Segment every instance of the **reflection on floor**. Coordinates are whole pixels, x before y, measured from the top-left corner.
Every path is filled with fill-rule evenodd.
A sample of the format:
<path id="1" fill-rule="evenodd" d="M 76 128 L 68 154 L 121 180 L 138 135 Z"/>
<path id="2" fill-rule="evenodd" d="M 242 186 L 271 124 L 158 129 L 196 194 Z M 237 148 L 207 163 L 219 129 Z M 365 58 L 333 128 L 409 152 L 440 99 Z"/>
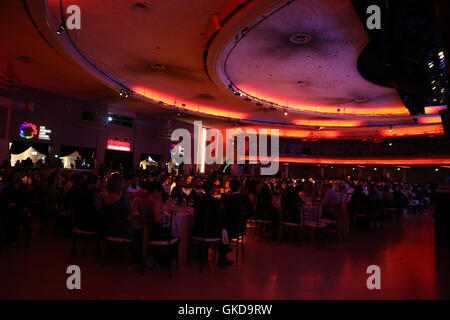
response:
<path id="1" fill-rule="evenodd" d="M 73 263 L 80 265 L 82 272 L 81 290 L 67 290 L 66 285 L 67 260 L 71 243 L 70 239 L 52 231 L 36 235 L 28 245 L 23 241 L 16 247 L 0 249 L 0 299 L 450 299 L 450 250 L 446 248 L 436 248 L 434 244 L 434 229 L 432 217 L 422 216 L 409 216 L 402 222 L 387 222 L 383 229 L 357 230 L 352 231 L 349 239 L 341 242 L 325 242 L 321 240 L 307 239 L 300 246 L 292 242 L 273 242 L 259 238 L 248 239 L 245 258 L 236 265 L 222 269 L 211 264 L 200 274 L 196 263 L 181 266 L 170 280 L 166 269 L 158 268 L 150 270 L 144 275 L 137 271 L 131 271 L 125 274 L 119 260 L 101 270 L 95 252 L 95 246 L 88 247 L 88 254 L 77 256 Z M 381 290 L 368 290 L 366 286 L 366 267 L 373 264 L 381 266 Z"/>

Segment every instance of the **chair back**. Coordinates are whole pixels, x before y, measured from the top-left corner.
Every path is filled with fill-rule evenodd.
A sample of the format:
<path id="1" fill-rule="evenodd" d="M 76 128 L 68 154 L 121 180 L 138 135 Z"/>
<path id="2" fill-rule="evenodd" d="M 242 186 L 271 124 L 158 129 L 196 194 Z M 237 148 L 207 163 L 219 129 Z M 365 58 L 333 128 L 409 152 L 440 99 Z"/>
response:
<path id="1" fill-rule="evenodd" d="M 301 211 L 301 217 L 302 223 L 315 223 L 318 225 L 320 221 L 319 208 L 320 207 L 316 204 L 308 202 L 305 202 Z"/>
<path id="2" fill-rule="evenodd" d="M 126 226 L 128 221 L 125 207 L 119 206 L 111 206 L 104 203 L 102 211 L 102 214 L 105 236 L 118 236 L 122 238 L 126 238 Z"/>
<path id="3" fill-rule="evenodd" d="M 263 220 L 266 221 L 270 220 L 270 216 L 269 211 L 267 208 L 257 208 L 257 210 L 255 212 L 255 218 L 259 220 Z"/>
<path id="4" fill-rule="evenodd" d="M 294 205 L 293 204 L 287 205 L 282 206 L 281 215 L 281 221 L 283 222 L 298 223 L 299 225 L 301 218 L 301 208 L 298 203 Z"/>
<path id="5" fill-rule="evenodd" d="M 169 230 L 172 230 L 173 220 L 174 215 L 174 211 L 172 209 L 171 211 L 169 225 Z"/>
<path id="6" fill-rule="evenodd" d="M 246 229 L 247 225 L 247 211 L 243 208 L 241 211 L 239 219 L 238 234 L 238 236 L 244 236 L 245 234 Z"/>
<path id="7" fill-rule="evenodd" d="M 204 219 L 203 232 L 204 237 L 208 238 L 212 238 L 221 237 L 223 225 L 221 210 L 206 210 Z"/>

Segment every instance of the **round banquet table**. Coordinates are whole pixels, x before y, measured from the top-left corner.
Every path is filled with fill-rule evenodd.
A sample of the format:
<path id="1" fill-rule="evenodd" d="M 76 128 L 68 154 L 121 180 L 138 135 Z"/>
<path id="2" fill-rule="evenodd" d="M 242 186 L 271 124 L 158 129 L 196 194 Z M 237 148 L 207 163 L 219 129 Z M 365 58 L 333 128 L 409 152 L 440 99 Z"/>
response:
<path id="1" fill-rule="evenodd" d="M 189 237 L 193 229 L 194 223 L 194 212 L 193 208 L 183 205 L 176 205 L 174 201 L 170 200 L 165 204 L 164 203 L 161 214 L 163 218 L 167 223 L 170 219 L 170 213 L 173 209 L 174 214 L 172 224 L 171 235 L 174 236 L 180 237 L 179 251 L 178 260 L 181 265 L 187 262 L 188 253 Z M 138 206 L 132 202 L 133 214 L 130 221 L 132 225 L 141 230 L 141 221 L 139 212 L 134 209 Z"/>
<path id="2" fill-rule="evenodd" d="M 185 206 L 178 206 L 173 209 L 174 211 L 174 215 L 172 224 L 172 228 L 171 232 L 172 236 L 176 236 L 180 237 L 179 252 L 179 263 L 183 264 L 187 262 L 188 253 L 189 237 L 193 229 L 194 223 L 194 213 L 193 208 Z"/>

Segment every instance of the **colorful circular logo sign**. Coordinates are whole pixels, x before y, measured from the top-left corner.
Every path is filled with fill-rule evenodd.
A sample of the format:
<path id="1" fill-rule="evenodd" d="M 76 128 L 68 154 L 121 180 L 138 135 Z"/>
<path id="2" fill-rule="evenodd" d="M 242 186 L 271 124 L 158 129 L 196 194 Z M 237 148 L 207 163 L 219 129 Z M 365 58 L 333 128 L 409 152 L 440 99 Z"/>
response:
<path id="1" fill-rule="evenodd" d="M 31 123 L 26 122 L 22 123 L 19 129 L 20 131 L 20 135 L 21 137 L 26 139 L 30 139 L 37 135 L 38 134 L 38 130 L 36 125 L 35 125 Z"/>

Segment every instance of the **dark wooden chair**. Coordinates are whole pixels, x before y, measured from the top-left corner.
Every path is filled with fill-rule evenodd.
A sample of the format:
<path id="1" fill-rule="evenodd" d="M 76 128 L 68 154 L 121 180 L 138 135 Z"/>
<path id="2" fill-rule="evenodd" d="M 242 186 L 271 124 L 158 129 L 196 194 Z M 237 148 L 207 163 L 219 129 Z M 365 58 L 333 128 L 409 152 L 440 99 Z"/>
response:
<path id="1" fill-rule="evenodd" d="M 267 231 L 268 227 L 270 226 L 272 222 L 271 222 L 269 209 L 257 209 L 255 212 L 255 223 L 254 232 L 252 237 L 252 241 L 254 239 L 256 235 L 262 228 Z"/>
<path id="2" fill-rule="evenodd" d="M 96 245 L 97 253 L 101 257 L 101 237 L 99 232 L 95 231 L 90 231 L 81 229 L 77 225 L 77 212 L 69 206 L 68 213 L 72 220 L 72 227 L 73 225 L 72 234 L 72 245 L 69 258 L 69 263 L 71 262 L 73 257 L 76 256 L 78 242 L 83 242 L 83 253 L 86 252 L 87 245 L 88 241 L 95 241 Z"/>
<path id="3" fill-rule="evenodd" d="M 301 233 L 301 218 L 302 212 L 301 214 L 302 207 L 298 206 L 300 207 L 294 208 L 282 208 L 281 212 L 280 233 L 280 243 L 282 243 L 284 239 L 284 232 L 286 229 L 290 229 L 296 231 L 297 235 L 298 241 L 300 241 Z"/>
<path id="4" fill-rule="evenodd" d="M 118 207 L 116 208 L 109 207 L 111 208 L 105 207 L 102 212 L 103 224 L 105 232 L 104 242 L 106 247 L 103 251 L 101 265 L 101 269 L 103 269 L 105 264 L 107 248 L 112 247 L 119 247 L 122 251 L 124 266 L 125 274 L 127 271 L 127 259 L 130 251 L 137 248 L 137 239 L 127 239 L 126 229 L 129 222 L 125 208 Z M 120 228 L 120 235 L 118 236 L 112 235 L 117 232 L 117 226 L 121 227 Z"/>
<path id="5" fill-rule="evenodd" d="M 214 262 L 216 261 L 216 257 L 218 249 L 222 241 L 221 236 L 217 236 L 222 234 L 222 223 L 223 225 L 221 210 L 207 210 L 205 214 L 204 221 L 202 228 L 203 232 L 202 231 L 203 236 L 199 236 L 191 235 L 189 248 L 190 252 L 195 243 L 199 245 L 199 250 L 198 257 L 200 274 L 202 271 L 202 267 L 203 252 L 211 247 L 214 251 Z M 188 259 L 188 263 L 191 254 L 189 252 Z"/>
<path id="6" fill-rule="evenodd" d="M 168 259 L 169 277 L 172 277 L 172 264 L 174 257 L 176 262 L 176 268 L 178 268 L 178 255 L 180 239 L 179 237 L 173 237 L 169 235 L 167 239 L 157 240 L 148 240 L 143 235 L 143 269 L 145 273 L 148 255 L 148 251 L 144 249 L 146 247 L 152 249 L 159 248 L 163 248 L 167 253 Z M 172 209 L 171 213 L 169 225 L 169 230 L 172 230 L 173 217 L 174 215 Z M 148 232 L 148 228 L 146 225 L 144 228 L 144 234 L 146 231 L 150 239 L 152 235 Z"/>
<path id="7" fill-rule="evenodd" d="M 343 210 L 342 206 L 343 200 L 341 200 L 341 202 L 336 204 L 332 210 L 332 214 L 333 218 L 320 218 L 320 222 L 326 225 L 326 226 L 323 230 L 322 234 L 326 236 L 332 235 L 336 237 L 336 239 L 339 239 L 338 229 L 339 225 L 339 221 L 341 216 L 341 210 Z"/>
<path id="8" fill-rule="evenodd" d="M 314 235 L 322 230 L 328 226 L 323 222 L 321 222 L 320 218 L 319 209 L 319 205 L 314 203 L 305 203 L 301 211 L 302 217 L 301 215 L 302 228 L 310 232 L 311 235 Z"/>
<path id="9" fill-rule="evenodd" d="M 240 217 L 240 222 L 238 228 L 237 234 L 230 240 L 230 242 L 235 244 L 236 252 L 236 264 L 238 263 L 239 249 L 239 244 L 241 244 L 242 257 L 244 257 L 244 245 L 246 232 L 247 224 L 247 215 L 245 211 L 242 211 Z"/>

